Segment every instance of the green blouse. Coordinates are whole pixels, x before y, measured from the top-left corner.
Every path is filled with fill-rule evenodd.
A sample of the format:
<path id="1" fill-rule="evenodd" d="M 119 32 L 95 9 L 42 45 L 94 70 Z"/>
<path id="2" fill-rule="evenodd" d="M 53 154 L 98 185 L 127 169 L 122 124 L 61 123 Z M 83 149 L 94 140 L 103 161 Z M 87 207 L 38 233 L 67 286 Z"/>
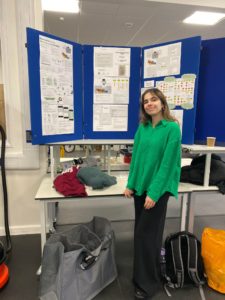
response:
<path id="1" fill-rule="evenodd" d="M 135 190 L 137 195 L 142 195 L 145 191 L 149 197 L 156 202 L 165 192 L 169 192 L 177 198 L 178 196 L 178 186 L 180 178 L 181 162 L 181 135 L 179 126 L 176 122 L 161 120 L 154 128 L 150 122 L 146 125 L 140 124 L 134 138 L 134 144 L 130 169 L 127 186 L 128 189 Z"/>

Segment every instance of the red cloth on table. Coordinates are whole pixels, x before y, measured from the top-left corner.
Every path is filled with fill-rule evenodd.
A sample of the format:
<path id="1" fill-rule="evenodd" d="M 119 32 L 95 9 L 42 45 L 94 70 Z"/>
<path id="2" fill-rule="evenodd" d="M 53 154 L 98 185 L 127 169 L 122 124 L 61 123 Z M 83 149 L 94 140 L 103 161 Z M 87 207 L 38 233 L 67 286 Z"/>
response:
<path id="1" fill-rule="evenodd" d="M 61 174 L 56 177 L 53 183 L 56 190 L 65 196 L 77 196 L 83 197 L 87 196 L 87 195 L 84 184 L 81 183 L 76 176 L 78 171 L 78 170 L 75 166 L 68 169 Z"/>

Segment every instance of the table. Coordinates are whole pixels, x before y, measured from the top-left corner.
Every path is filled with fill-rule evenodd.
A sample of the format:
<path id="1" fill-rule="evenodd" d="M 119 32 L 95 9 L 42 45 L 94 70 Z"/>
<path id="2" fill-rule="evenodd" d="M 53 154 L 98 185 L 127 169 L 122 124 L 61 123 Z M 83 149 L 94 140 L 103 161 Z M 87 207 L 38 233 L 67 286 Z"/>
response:
<path id="1" fill-rule="evenodd" d="M 218 191 L 217 186 L 208 186 L 209 179 L 211 156 L 212 153 L 225 153 L 225 147 L 209 147 L 205 145 L 182 145 L 182 148 L 191 153 L 197 153 L 206 154 L 206 162 L 204 178 L 204 184 L 203 186 L 186 183 L 180 183 L 178 191 L 181 196 L 181 213 L 180 230 L 186 230 L 193 231 L 194 215 L 194 200 L 196 196 L 196 193 L 201 192 Z M 43 179 L 35 197 L 35 200 L 40 200 L 41 229 L 41 245 L 42 251 L 46 240 L 46 219 L 49 212 L 49 206 L 53 203 L 59 202 L 60 200 L 67 201 L 84 201 L 84 197 L 65 197 L 57 192 L 53 187 L 53 171 L 50 176 L 45 176 Z M 123 196 L 123 192 L 127 181 L 127 173 L 122 175 L 117 175 L 117 184 L 102 190 L 92 190 L 92 188 L 87 187 L 88 198 L 87 196 L 85 201 L 91 201 L 94 199 L 102 199 L 107 198 L 107 201 L 115 199 L 115 197 L 119 197 Z M 182 166 L 191 164 L 191 159 L 182 159 Z M 131 144 L 132 140 L 127 140 L 122 143 Z M 109 142 L 111 144 L 120 142 L 114 140 Z M 106 141 L 102 141 L 102 144 L 108 144 L 108 140 Z M 75 142 L 81 144 L 80 140 Z M 90 144 L 91 144 L 97 141 L 91 141 Z M 84 144 L 88 144 L 86 140 Z"/>
<path id="2" fill-rule="evenodd" d="M 98 199 L 109 201 L 113 201 L 117 197 L 122 197 L 127 181 L 127 173 L 116 174 L 117 180 L 117 184 L 106 188 L 102 190 L 92 190 L 92 188 L 88 187 L 86 189 L 88 197 L 65 197 L 56 191 L 53 186 L 52 180 L 50 175 L 46 175 L 43 179 L 37 192 L 35 199 L 40 202 L 41 237 L 41 249 L 43 250 L 44 245 L 46 241 L 47 227 L 47 217 L 50 211 L 51 204 L 61 201 L 92 201 Z M 178 191 L 181 196 L 181 208 L 180 217 L 181 215 L 180 224 L 180 230 L 185 230 L 188 224 L 190 227 L 189 220 L 189 215 L 192 215 L 193 205 L 191 205 L 192 201 L 191 202 L 192 192 L 195 191 L 214 191 L 218 189 L 217 187 L 213 186 L 209 186 L 205 187 L 187 183 L 180 183 Z M 187 159 L 183 164 L 188 162 Z"/>
<path id="3" fill-rule="evenodd" d="M 194 144 L 192 145 L 188 145 L 182 144 L 182 150 L 185 151 L 185 150 L 190 153 L 195 154 L 205 154 L 206 156 L 205 168 L 204 175 L 204 180 L 203 184 L 205 187 L 209 185 L 210 168 L 211 162 L 211 157 L 212 153 L 217 153 L 217 154 L 221 153 L 225 153 L 225 147 L 221 147 L 217 146 L 210 147 L 206 145 L 198 145 Z"/>

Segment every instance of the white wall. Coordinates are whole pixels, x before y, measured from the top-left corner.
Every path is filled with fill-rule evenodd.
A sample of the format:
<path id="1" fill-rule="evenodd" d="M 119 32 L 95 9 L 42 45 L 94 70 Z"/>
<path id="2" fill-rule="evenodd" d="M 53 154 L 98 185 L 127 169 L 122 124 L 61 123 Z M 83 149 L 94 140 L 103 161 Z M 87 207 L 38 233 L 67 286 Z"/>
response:
<path id="1" fill-rule="evenodd" d="M 26 143 L 25 130 L 29 128 L 29 103 L 28 82 L 26 49 L 25 47 L 27 26 L 35 28 L 42 29 L 42 20 L 41 5 L 39 0 L 9 0 L 1 0 L 0 4 L 1 54 L 1 79 L 4 84 L 5 107 L 6 113 L 7 142 L 6 153 L 6 170 L 8 190 L 9 210 L 9 221 L 12 234 L 19 234 L 25 232 L 32 233 L 40 231 L 39 204 L 34 202 L 34 197 L 42 178 L 46 172 L 46 148 L 42 147 L 39 154 L 39 148 Z M 3 204 L 3 196 L 1 182 L 0 184 L 0 236 L 4 231 Z"/>
<path id="2" fill-rule="evenodd" d="M 6 170 L 7 183 L 8 191 L 9 215 L 9 219 L 10 229 L 12 235 L 18 234 L 29 233 L 40 233 L 40 228 L 39 203 L 34 200 L 35 195 L 40 184 L 42 178 L 46 172 L 46 158 L 45 147 L 43 147 L 40 152 L 40 169 L 34 170 Z M 1 196 L 0 194 L 0 235 L 4 235 L 3 220 L 3 206 L 2 187 L 0 183 Z"/>
<path id="3" fill-rule="evenodd" d="M 0 49 L 0 84 L 3 83 L 2 76 L 2 64 L 1 51 L 1 46 Z M 1 39 L 0 41 L 0 46 L 1 44 Z"/>

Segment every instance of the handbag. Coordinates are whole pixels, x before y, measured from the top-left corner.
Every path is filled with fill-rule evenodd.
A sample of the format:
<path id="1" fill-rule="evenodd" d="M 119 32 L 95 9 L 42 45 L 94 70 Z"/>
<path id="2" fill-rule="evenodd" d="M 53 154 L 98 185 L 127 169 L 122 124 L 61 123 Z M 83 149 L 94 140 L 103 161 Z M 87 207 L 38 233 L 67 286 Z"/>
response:
<path id="1" fill-rule="evenodd" d="M 42 271 L 40 277 L 39 300 L 88 300 L 93 298 L 117 277 L 117 270 L 115 260 L 114 251 L 115 237 L 109 220 L 101 217 L 94 217 L 89 223 L 81 224 L 61 233 L 55 233 L 48 239 L 44 247 L 42 262 Z"/>

